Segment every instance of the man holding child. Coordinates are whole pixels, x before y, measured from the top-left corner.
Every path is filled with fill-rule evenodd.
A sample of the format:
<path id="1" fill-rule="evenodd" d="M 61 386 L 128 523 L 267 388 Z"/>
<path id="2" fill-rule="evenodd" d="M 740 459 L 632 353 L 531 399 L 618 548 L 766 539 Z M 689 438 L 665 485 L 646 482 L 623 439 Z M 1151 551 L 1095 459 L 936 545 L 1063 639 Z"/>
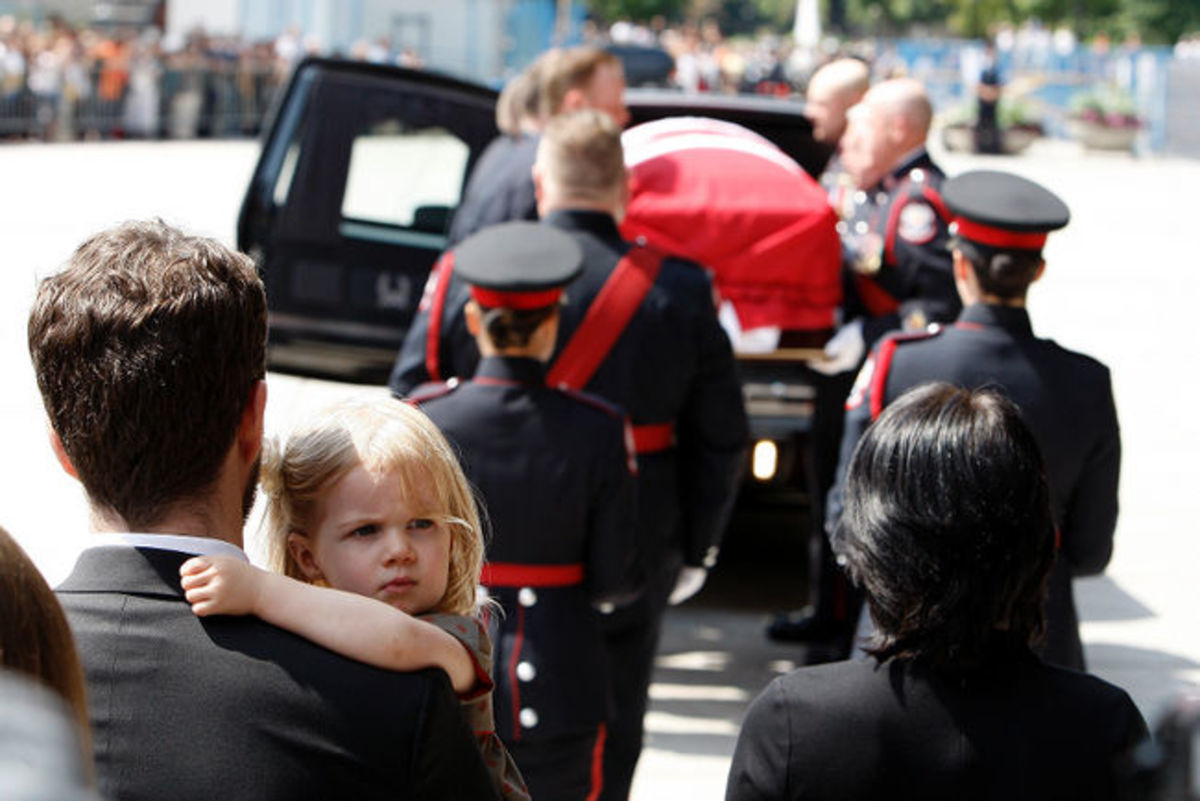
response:
<path id="1" fill-rule="evenodd" d="M 222 554 L 244 559 L 242 526 L 254 498 L 266 398 L 265 369 L 266 309 L 264 289 L 250 260 L 211 240 L 186 235 L 160 222 L 129 223 L 97 234 L 80 246 L 62 272 L 41 282 L 29 322 L 29 345 L 58 460 L 85 486 L 95 538 L 58 592 L 73 630 L 86 674 L 99 790 L 106 797 L 128 799 L 457 798 L 495 798 L 490 780 L 443 671 L 427 670 L 408 674 L 381 670 L 347 659 L 253 617 L 196 617 L 180 589 L 179 566 L 191 556 Z"/>

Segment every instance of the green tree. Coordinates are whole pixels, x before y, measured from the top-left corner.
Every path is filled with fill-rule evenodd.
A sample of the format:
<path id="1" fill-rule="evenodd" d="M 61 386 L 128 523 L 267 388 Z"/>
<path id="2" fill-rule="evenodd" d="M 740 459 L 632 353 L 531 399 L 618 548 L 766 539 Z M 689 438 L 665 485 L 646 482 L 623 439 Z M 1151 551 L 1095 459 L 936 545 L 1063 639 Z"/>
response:
<path id="1" fill-rule="evenodd" d="M 904 35 L 915 26 L 948 34 L 976 38 L 987 35 L 998 22 L 1019 25 L 1033 17 L 1050 26 L 1068 24 L 1085 40 L 1102 33 L 1117 41 L 1136 34 L 1148 43 L 1174 43 L 1181 35 L 1200 29 L 1200 0 L 822 0 L 823 20 L 832 30 L 852 35 Z M 584 0 L 593 15 L 606 22 L 622 19 L 645 21 L 659 14 L 675 22 L 683 18 L 716 17 L 726 33 L 749 32 L 766 26 L 783 33 L 790 29 L 795 13 L 795 0 Z"/>
<path id="2" fill-rule="evenodd" d="M 670 20 L 680 20 L 682 10 L 687 6 L 686 0 L 587 0 L 586 5 L 591 15 L 605 22 L 613 22 L 619 20 L 646 21 L 660 15 Z"/>
<path id="3" fill-rule="evenodd" d="M 1124 4 L 1130 26 L 1147 42 L 1156 43 L 1173 43 L 1186 33 L 1200 30 L 1200 0 L 1127 0 Z"/>

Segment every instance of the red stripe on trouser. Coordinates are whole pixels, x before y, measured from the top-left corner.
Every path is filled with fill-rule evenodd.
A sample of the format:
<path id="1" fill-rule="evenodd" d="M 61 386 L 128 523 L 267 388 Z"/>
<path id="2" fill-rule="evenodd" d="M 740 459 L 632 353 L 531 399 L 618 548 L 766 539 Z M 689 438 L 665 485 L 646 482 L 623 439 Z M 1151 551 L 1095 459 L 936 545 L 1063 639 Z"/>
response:
<path id="1" fill-rule="evenodd" d="M 517 605 L 517 629 L 514 639 L 512 653 L 509 660 L 508 671 L 509 684 L 512 701 L 512 734 L 514 742 L 521 740 L 520 707 L 520 695 L 518 679 L 516 673 L 523 644 L 524 633 L 525 611 L 523 606 Z"/>
<path id="2" fill-rule="evenodd" d="M 582 563 L 558 564 L 543 565 L 537 564 L 503 563 L 490 562 L 484 564 L 481 572 L 480 583 L 485 586 L 502 587 L 552 587 L 569 586 L 582 583 L 584 579 L 584 568 Z"/>
<path id="3" fill-rule="evenodd" d="M 674 446 L 674 436 L 675 430 L 673 422 L 668 423 L 633 425 L 632 429 L 635 453 L 650 453 L 668 450 Z"/>
<path id="4" fill-rule="evenodd" d="M 437 271 L 436 283 L 432 299 L 428 323 L 426 346 L 426 369 L 432 382 L 441 380 L 440 367 L 440 345 L 441 327 L 447 293 L 454 264 L 454 251 L 446 251 L 434 266 Z"/>
<path id="5" fill-rule="evenodd" d="M 599 796 L 603 786 L 603 757 L 606 738 L 606 725 L 602 723 L 598 728 L 596 741 L 593 749 L 591 775 L 591 789 L 585 801 L 595 801 Z"/>

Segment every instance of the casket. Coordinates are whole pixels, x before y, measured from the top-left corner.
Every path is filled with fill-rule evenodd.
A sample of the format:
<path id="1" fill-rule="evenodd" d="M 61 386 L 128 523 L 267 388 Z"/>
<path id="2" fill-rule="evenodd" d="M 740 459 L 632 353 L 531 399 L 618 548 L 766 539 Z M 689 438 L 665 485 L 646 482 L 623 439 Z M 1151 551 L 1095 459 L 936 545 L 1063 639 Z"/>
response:
<path id="1" fill-rule="evenodd" d="M 731 302 L 742 330 L 771 326 L 786 330 L 811 330 L 833 328 L 835 310 L 841 301 L 840 248 L 835 215 L 821 186 L 788 156 L 763 137 L 739 125 L 705 118 L 677 117 L 640 124 L 623 133 L 625 158 L 631 181 L 631 198 L 621 230 L 626 239 L 642 238 L 654 248 L 694 260 L 712 270 L 721 300 Z"/>

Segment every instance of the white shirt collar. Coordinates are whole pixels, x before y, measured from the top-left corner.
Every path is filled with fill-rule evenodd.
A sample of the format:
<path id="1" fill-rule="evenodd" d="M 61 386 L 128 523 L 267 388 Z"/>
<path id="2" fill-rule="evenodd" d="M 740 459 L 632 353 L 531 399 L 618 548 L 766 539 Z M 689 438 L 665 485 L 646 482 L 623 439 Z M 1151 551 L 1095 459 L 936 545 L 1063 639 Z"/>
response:
<path id="1" fill-rule="evenodd" d="M 245 561 L 250 561 L 244 551 L 236 545 L 210 537 L 182 535 L 139 533 L 111 533 L 105 532 L 89 534 L 87 548 L 110 546 L 142 547 L 181 552 L 196 555 L 227 556 Z"/>

